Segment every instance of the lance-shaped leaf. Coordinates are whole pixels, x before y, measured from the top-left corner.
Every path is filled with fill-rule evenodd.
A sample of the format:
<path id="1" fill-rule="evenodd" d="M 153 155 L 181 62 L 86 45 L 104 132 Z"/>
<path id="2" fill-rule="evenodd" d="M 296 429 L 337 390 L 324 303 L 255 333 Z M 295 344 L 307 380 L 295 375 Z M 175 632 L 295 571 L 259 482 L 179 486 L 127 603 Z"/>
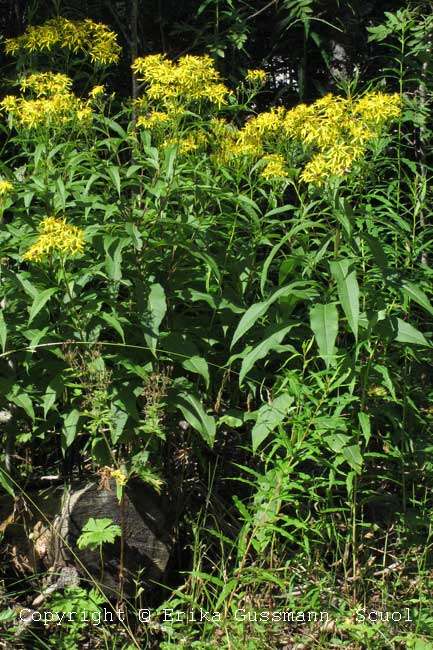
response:
<path id="1" fill-rule="evenodd" d="M 39 312 L 44 306 L 50 298 L 57 290 L 56 288 L 49 288 L 39 292 L 38 292 L 33 301 L 29 314 L 28 325 L 30 325 L 33 320 Z"/>
<path id="2" fill-rule="evenodd" d="M 204 358 L 197 355 L 194 355 L 187 359 L 182 362 L 182 366 L 187 370 L 198 375 L 202 376 L 205 382 L 206 388 L 209 388 L 210 379 L 208 363 Z"/>
<path id="3" fill-rule="evenodd" d="M 328 368 L 335 355 L 335 342 L 338 332 L 338 312 L 335 303 L 330 304 L 316 304 L 310 311 L 310 320 L 311 328 L 315 336 L 321 358 L 324 360 Z"/>
<path id="4" fill-rule="evenodd" d="M 149 334 L 145 334 L 145 339 L 151 351 L 155 356 L 157 343 L 159 335 L 159 327 L 165 315 L 167 308 L 164 289 L 159 283 L 151 284 L 148 300 L 149 322 L 151 333 Z"/>
<path id="5" fill-rule="evenodd" d="M 200 401 L 195 396 L 186 393 L 182 393 L 177 397 L 176 404 L 190 425 L 199 432 L 207 444 L 211 447 L 213 446 L 216 432 L 216 426 L 214 418 L 206 413 Z"/>
<path id="6" fill-rule="evenodd" d="M 330 262 L 331 273 L 336 281 L 338 294 L 341 305 L 348 321 L 350 327 L 356 339 L 358 338 L 359 312 L 359 288 L 355 271 L 348 273 L 349 261 L 347 260 Z"/>
<path id="7" fill-rule="evenodd" d="M 283 296 L 294 295 L 300 298 L 311 298 L 313 294 L 311 284 L 304 282 L 294 282 L 289 285 L 282 287 L 273 293 L 267 300 L 251 305 L 244 314 L 239 322 L 232 339 L 231 349 L 238 340 L 248 332 L 251 327 L 255 324 L 257 320 L 267 312 L 270 306 Z"/>
<path id="8" fill-rule="evenodd" d="M 246 375 L 257 361 L 267 356 L 269 352 L 281 343 L 287 333 L 295 326 L 292 324 L 282 327 L 280 327 L 267 337 L 251 350 L 246 355 L 243 360 L 239 376 L 239 385 L 241 385 Z"/>
<path id="9" fill-rule="evenodd" d="M 0 309 L 0 344 L 2 348 L 3 353 L 4 352 L 6 347 L 7 333 L 7 328 L 6 323 L 4 319 L 3 313 L 3 309 Z"/>
<path id="10" fill-rule="evenodd" d="M 409 323 L 397 318 L 397 332 L 396 341 L 412 344 L 425 346 L 429 346 L 430 344 L 421 332 Z"/>
<path id="11" fill-rule="evenodd" d="M 416 285 L 409 282 L 405 282 L 402 287 L 403 294 L 405 294 L 421 306 L 429 313 L 433 316 L 433 307 L 425 293 Z"/>
<path id="12" fill-rule="evenodd" d="M 252 430 L 252 443 L 253 451 L 256 451 L 259 446 L 284 419 L 293 401 L 293 396 L 285 393 L 276 398 L 271 404 L 265 404 L 258 410 L 256 422 Z"/>

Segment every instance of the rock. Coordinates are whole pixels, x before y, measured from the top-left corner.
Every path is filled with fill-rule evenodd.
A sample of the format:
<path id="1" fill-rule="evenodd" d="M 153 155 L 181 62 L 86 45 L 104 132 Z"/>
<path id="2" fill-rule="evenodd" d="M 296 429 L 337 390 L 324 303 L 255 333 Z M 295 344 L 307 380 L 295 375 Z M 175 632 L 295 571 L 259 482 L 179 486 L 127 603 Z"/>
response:
<path id="1" fill-rule="evenodd" d="M 65 486 L 53 486 L 47 490 L 32 492 L 28 498 L 22 497 L 26 504 L 16 514 L 12 499 L 8 496 L 7 503 L 0 502 L 0 519 L 5 521 L 5 540 L 13 556 L 12 561 L 17 572 L 36 575 L 41 569 L 49 570 L 56 575 L 61 575 L 65 567 L 76 567 L 83 586 L 97 582 L 108 596 L 116 597 L 119 585 L 121 546 L 120 537 L 112 544 L 104 544 L 102 548 L 104 565 L 101 579 L 101 566 L 99 550 L 78 549 L 76 542 L 89 518 L 108 518 L 123 529 L 123 543 L 124 589 L 126 594 L 133 594 L 136 588 L 134 580 L 138 580 L 140 587 L 151 589 L 155 581 L 162 583 L 173 545 L 172 532 L 162 499 L 150 487 L 140 482 L 130 482 L 125 490 L 123 512 L 116 495 L 115 481 L 111 480 L 102 490 L 98 482 L 83 482 Z"/>
<path id="2" fill-rule="evenodd" d="M 90 483 L 79 486 L 73 486 L 65 492 L 61 511 L 55 520 L 47 555 L 49 564 L 57 568 L 68 565 L 74 565 L 84 581 L 97 581 L 104 590 L 107 595 L 115 596 L 119 587 L 121 544 L 119 537 L 113 544 L 103 544 L 103 567 L 102 573 L 99 550 L 78 549 L 76 542 L 89 518 L 108 518 L 123 529 L 123 563 L 124 585 L 126 593 L 133 593 L 135 586 L 134 579 L 149 586 L 155 581 L 159 582 L 163 580 L 172 547 L 171 532 L 158 497 L 153 491 L 142 483 L 129 485 L 126 490 L 122 508 L 119 504 L 116 494 L 115 482 L 111 481 L 108 489 L 101 489 L 97 483 Z"/>

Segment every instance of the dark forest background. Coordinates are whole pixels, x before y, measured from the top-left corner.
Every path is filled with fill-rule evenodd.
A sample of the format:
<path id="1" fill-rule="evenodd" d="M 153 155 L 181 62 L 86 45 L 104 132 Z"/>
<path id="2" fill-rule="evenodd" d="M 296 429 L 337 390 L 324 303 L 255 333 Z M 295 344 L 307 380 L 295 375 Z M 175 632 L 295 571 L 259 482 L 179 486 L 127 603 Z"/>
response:
<path id="1" fill-rule="evenodd" d="M 223 76 L 236 83 L 248 68 L 265 67 L 270 79 L 267 91 L 260 96 L 263 103 L 278 102 L 290 105 L 300 101 L 310 101 L 333 87 L 335 76 L 351 75 L 357 70 L 363 81 L 374 80 L 380 73 L 386 53 L 383 47 L 368 41 L 368 27 L 384 22 L 386 12 L 392 12 L 411 6 L 427 12 L 431 3 L 397 1 L 369 2 L 361 1 L 281 0 L 252 2 L 228 0 L 180 1 L 172 0 L 86 1 L 36 0 L 29 2 L 18 0 L 1 0 L 0 5 L 0 31 L 4 38 L 13 37 L 23 32 L 28 24 L 38 24 L 56 15 L 78 20 L 88 18 L 106 23 L 119 34 L 124 54 L 122 64 L 112 71 L 111 86 L 123 96 L 130 94 L 131 75 L 130 63 L 135 57 L 162 51 L 172 59 L 187 53 L 196 54 L 207 52 L 214 57 Z M 2 59 L 2 72 L 7 75 L 8 62 Z"/>

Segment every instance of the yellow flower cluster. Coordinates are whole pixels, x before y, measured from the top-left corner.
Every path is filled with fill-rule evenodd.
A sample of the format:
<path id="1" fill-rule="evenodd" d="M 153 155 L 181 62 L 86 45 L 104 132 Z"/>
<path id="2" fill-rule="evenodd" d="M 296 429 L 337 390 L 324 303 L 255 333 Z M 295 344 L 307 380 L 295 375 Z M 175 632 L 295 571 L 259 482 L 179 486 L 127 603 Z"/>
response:
<path id="1" fill-rule="evenodd" d="M 118 487 L 124 487 L 128 481 L 128 477 L 121 471 L 123 470 L 110 468 L 110 475 L 112 479 L 113 477 Z"/>
<path id="2" fill-rule="evenodd" d="M 12 192 L 13 190 L 13 184 L 9 181 L 0 179 L 0 199 L 6 196 Z"/>
<path id="3" fill-rule="evenodd" d="M 0 103 L 0 110 L 9 114 L 11 121 L 19 127 L 32 129 L 39 127 L 55 127 L 75 122 L 79 125 L 84 125 L 89 123 L 92 117 L 92 112 L 88 102 L 77 97 L 70 90 L 73 81 L 66 75 L 48 72 L 46 73 L 35 73 L 22 79 L 20 83 L 22 91 L 28 91 L 36 97 L 28 99 L 23 96 L 6 96 Z"/>
<path id="4" fill-rule="evenodd" d="M 281 108 L 275 108 L 270 111 L 262 113 L 249 119 L 243 128 L 239 130 L 234 128 L 226 127 L 225 132 L 221 125 L 219 129 L 219 133 L 215 132 L 219 137 L 219 148 L 217 160 L 222 163 L 226 163 L 232 161 L 237 161 L 241 158 L 259 158 L 264 155 L 266 145 L 277 143 L 281 136 L 282 126 L 282 119 L 285 109 Z"/>
<path id="5" fill-rule="evenodd" d="M 151 130 L 163 124 L 166 124 L 171 121 L 170 116 L 166 113 L 159 111 L 153 111 L 147 115 L 143 116 L 139 116 L 136 123 L 137 127 L 142 127 Z"/>
<path id="6" fill-rule="evenodd" d="M 290 111 L 280 106 L 252 117 L 239 129 L 220 118 L 211 118 L 207 135 L 197 130 L 179 140 L 175 137 L 162 137 L 164 146 L 177 142 L 180 153 L 189 153 L 197 150 L 202 144 L 198 137 L 207 138 L 216 161 L 223 164 L 233 162 L 238 166 L 243 158 L 246 162 L 263 158 L 262 177 L 268 180 L 288 177 L 282 152 L 295 148 L 311 157 L 300 174 L 301 181 L 321 186 L 331 177 L 344 177 L 358 160 L 365 156 L 368 144 L 379 137 L 385 124 L 398 117 L 401 111 L 400 96 L 371 91 L 358 99 L 340 97 L 329 94 L 310 105 L 301 104 Z M 137 125 L 154 131 L 163 125 L 175 132 L 189 104 L 195 102 L 208 102 L 222 106 L 229 92 L 223 84 L 210 56 L 184 56 L 174 63 L 161 53 L 134 60 L 132 67 L 137 77 L 147 85 L 146 94 L 136 102 L 136 109 L 140 114 Z M 256 69 L 247 72 L 245 80 L 252 85 L 264 84 L 266 80 L 266 71 Z M 148 110 L 153 102 L 161 102 L 163 110 Z"/>
<path id="7" fill-rule="evenodd" d="M 132 68 L 142 82 L 147 84 L 147 97 L 152 100 L 160 101 L 167 106 L 204 101 L 220 106 L 224 103 L 229 90 L 221 81 L 219 73 L 215 70 L 213 60 L 207 55 L 201 56 L 187 55 L 183 56 L 176 62 L 170 61 L 162 53 L 135 59 Z"/>
<path id="8" fill-rule="evenodd" d="M 245 77 L 246 81 L 254 85 L 265 85 L 267 76 L 265 71 L 261 69 L 252 69 L 247 72 Z"/>
<path id="9" fill-rule="evenodd" d="M 16 124 L 20 127 L 32 129 L 43 126 L 48 127 L 54 127 L 67 124 L 74 120 L 80 123 L 86 123 L 91 119 L 92 113 L 90 108 L 81 100 L 71 94 L 58 94 L 48 98 L 32 99 L 26 99 L 22 97 L 7 96 L 0 103 L 0 109 L 5 110 Z"/>
<path id="10" fill-rule="evenodd" d="M 241 148 L 246 146 L 249 149 L 255 152 L 255 155 L 260 155 L 263 151 L 263 145 L 270 140 L 275 139 L 281 134 L 282 122 L 285 111 L 281 106 L 262 113 L 248 120 L 244 127 L 240 132 L 237 143 Z"/>
<path id="11" fill-rule="evenodd" d="M 50 96 L 58 94 L 64 94 L 69 92 L 72 84 L 71 78 L 64 74 L 48 72 L 40 73 L 34 73 L 21 79 L 20 84 L 21 89 L 24 93 L 27 90 L 32 91 L 38 98 L 44 96 Z"/>
<path id="12" fill-rule="evenodd" d="M 390 120 L 397 119 L 401 112 L 401 102 L 399 94 L 390 95 L 382 92 L 376 92 L 366 94 L 357 101 L 354 106 L 354 115 L 358 116 L 365 122 L 373 126 L 380 126 L 384 123 Z"/>
<path id="13" fill-rule="evenodd" d="M 264 179 L 270 181 L 287 178 L 288 174 L 285 168 L 285 161 L 282 155 L 278 154 L 271 154 L 264 156 L 262 160 L 266 163 L 266 167 L 262 170 L 261 175 Z"/>
<path id="14" fill-rule="evenodd" d="M 93 87 L 89 93 L 89 97 L 92 99 L 95 99 L 101 96 L 105 91 L 105 89 L 103 85 L 97 85 Z"/>
<path id="15" fill-rule="evenodd" d="M 219 157 L 219 161 L 226 162 L 241 156 L 249 156 L 259 158 L 279 145 L 286 146 L 290 140 L 296 141 L 311 150 L 313 155 L 302 171 L 300 178 L 305 182 L 321 186 L 332 176 L 342 177 L 348 173 L 355 162 L 365 156 L 368 143 L 379 137 L 385 125 L 399 116 L 401 111 L 401 100 L 398 94 L 389 95 L 379 92 L 371 92 L 358 99 L 347 99 L 329 94 L 310 105 L 302 104 L 290 110 L 278 107 L 249 119 L 241 130 L 221 141 Z M 261 174 L 266 178 L 285 176 L 283 161 L 275 159 L 270 161 Z"/>
<path id="16" fill-rule="evenodd" d="M 371 92 L 356 100 L 334 96 L 329 94 L 309 106 L 301 105 L 286 113 L 283 122 L 283 131 L 287 137 L 299 140 L 304 144 L 318 150 L 303 170 L 300 177 L 303 181 L 322 186 L 330 176 L 342 177 L 348 173 L 355 162 L 364 157 L 368 143 L 379 137 L 383 128 L 389 121 L 399 117 L 401 110 L 401 101 L 398 94 L 390 95 L 378 92 Z"/>
<path id="17" fill-rule="evenodd" d="M 179 154 L 184 155 L 194 152 L 198 150 L 207 144 L 207 139 L 205 133 L 197 130 L 187 135 L 184 135 L 182 138 L 178 139 L 173 138 L 167 139 L 163 142 L 163 146 L 166 147 L 172 145 L 177 145 Z"/>
<path id="18" fill-rule="evenodd" d="M 117 36 L 106 25 L 87 19 L 83 21 L 75 21 L 60 17 L 49 20 L 40 26 L 29 26 L 23 34 L 15 38 L 7 39 L 5 43 L 5 49 L 8 54 L 15 55 L 23 51 L 31 53 L 40 53 L 49 52 L 57 48 L 66 49 L 76 54 L 81 53 L 88 55 L 93 63 L 101 65 L 110 65 L 118 62 L 121 50 L 117 42 Z"/>
<path id="19" fill-rule="evenodd" d="M 255 145 L 247 143 L 240 142 L 236 133 L 230 134 L 227 138 L 221 142 L 216 156 L 216 160 L 221 163 L 237 162 L 242 158 L 256 158 L 260 156 L 262 152 Z"/>
<path id="20" fill-rule="evenodd" d="M 24 260 L 36 262 L 42 261 L 45 257 L 51 253 L 57 252 L 66 257 L 73 256 L 80 253 L 84 250 L 84 231 L 77 227 L 67 224 L 64 219 L 56 218 L 51 216 L 43 219 L 39 228 L 39 236 L 35 243 L 29 248 L 23 256 Z"/>

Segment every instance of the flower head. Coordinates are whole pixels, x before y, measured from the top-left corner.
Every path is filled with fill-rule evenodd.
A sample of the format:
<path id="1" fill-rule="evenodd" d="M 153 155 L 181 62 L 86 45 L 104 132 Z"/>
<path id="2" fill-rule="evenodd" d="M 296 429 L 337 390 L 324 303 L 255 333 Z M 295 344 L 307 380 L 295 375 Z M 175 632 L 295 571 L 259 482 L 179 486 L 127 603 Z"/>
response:
<path id="1" fill-rule="evenodd" d="M 78 227 L 67 224 L 65 220 L 51 216 L 47 216 L 41 222 L 39 228 L 39 235 L 37 241 L 23 254 L 23 259 L 29 261 L 40 262 L 50 254 L 57 252 L 66 257 L 74 256 L 81 253 L 84 249 L 84 231 Z"/>
<path id="2" fill-rule="evenodd" d="M 13 190 L 13 184 L 9 181 L 0 179 L 0 199 L 6 196 L 12 192 Z"/>
<path id="3" fill-rule="evenodd" d="M 69 93 L 72 83 L 72 79 L 66 75 L 59 73 L 45 72 L 47 73 L 34 73 L 21 79 L 20 84 L 21 90 L 24 91 L 28 90 L 32 91 L 37 98 Z"/>
<path id="4" fill-rule="evenodd" d="M 35 73 L 22 79 L 20 83 L 22 90 L 30 92 L 30 98 L 23 96 L 6 96 L 0 103 L 0 111 L 7 112 L 14 126 L 30 129 L 41 127 L 54 128 L 74 122 L 79 125 L 89 122 L 92 116 L 92 112 L 88 102 L 77 97 L 70 89 L 72 80 L 65 75 L 56 73 Z"/>
<path id="5" fill-rule="evenodd" d="M 95 99 L 105 93 L 105 89 L 103 85 L 97 85 L 93 87 L 89 93 L 89 97 L 93 99 Z"/>
<path id="6" fill-rule="evenodd" d="M 38 26 L 29 26 L 23 34 L 15 38 L 6 39 L 5 48 L 7 54 L 16 55 L 21 51 L 33 53 L 37 52 L 42 53 L 51 51 L 56 48 L 66 49 L 75 54 L 80 53 L 88 55 L 93 63 L 104 66 L 118 62 L 121 50 L 117 42 L 117 36 L 106 25 L 87 19 L 83 21 L 75 21 L 60 17 L 55 17 Z"/>
<path id="7" fill-rule="evenodd" d="M 173 62 L 160 53 L 136 59 L 132 66 L 133 71 L 137 74 L 140 80 L 147 84 L 147 95 L 149 99 L 163 102 L 167 107 L 176 103 L 185 104 L 196 102 L 207 102 L 221 106 L 229 92 L 227 88 L 220 80 L 220 75 L 214 67 L 213 61 L 209 55 L 202 56 L 186 55 L 179 58 L 178 62 Z"/>
<path id="8" fill-rule="evenodd" d="M 257 85 L 265 85 L 267 76 L 265 71 L 261 69 L 252 69 L 247 72 L 245 77 L 246 81 L 252 84 Z"/>
<path id="9" fill-rule="evenodd" d="M 114 478 L 115 481 L 118 487 L 122 487 L 126 485 L 128 479 L 127 475 L 122 472 L 122 470 L 118 469 L 114 469 L 110 468 L 110 474 L 112 478 Z"/>
<path id="10" fill-rule="evenodd" d="M 139 116 L 137 120 L 137 127 L 141 127 L 150 130 L 167 123 L 170 122 L 170 117 L 167 113 L 159 111 L 153 111 L 147 115 L 143 116 Z"/>
<path id="11" fill-rule="evenodd" d="M 262 170 L 261 175 L 265 180 L 275 180 L 287 178 L 288 175 L 285 169 L 285 161 L 283 157 L 279 154 L 270 154 L 262 158 L 266 164 L 265 168 Z"/>

